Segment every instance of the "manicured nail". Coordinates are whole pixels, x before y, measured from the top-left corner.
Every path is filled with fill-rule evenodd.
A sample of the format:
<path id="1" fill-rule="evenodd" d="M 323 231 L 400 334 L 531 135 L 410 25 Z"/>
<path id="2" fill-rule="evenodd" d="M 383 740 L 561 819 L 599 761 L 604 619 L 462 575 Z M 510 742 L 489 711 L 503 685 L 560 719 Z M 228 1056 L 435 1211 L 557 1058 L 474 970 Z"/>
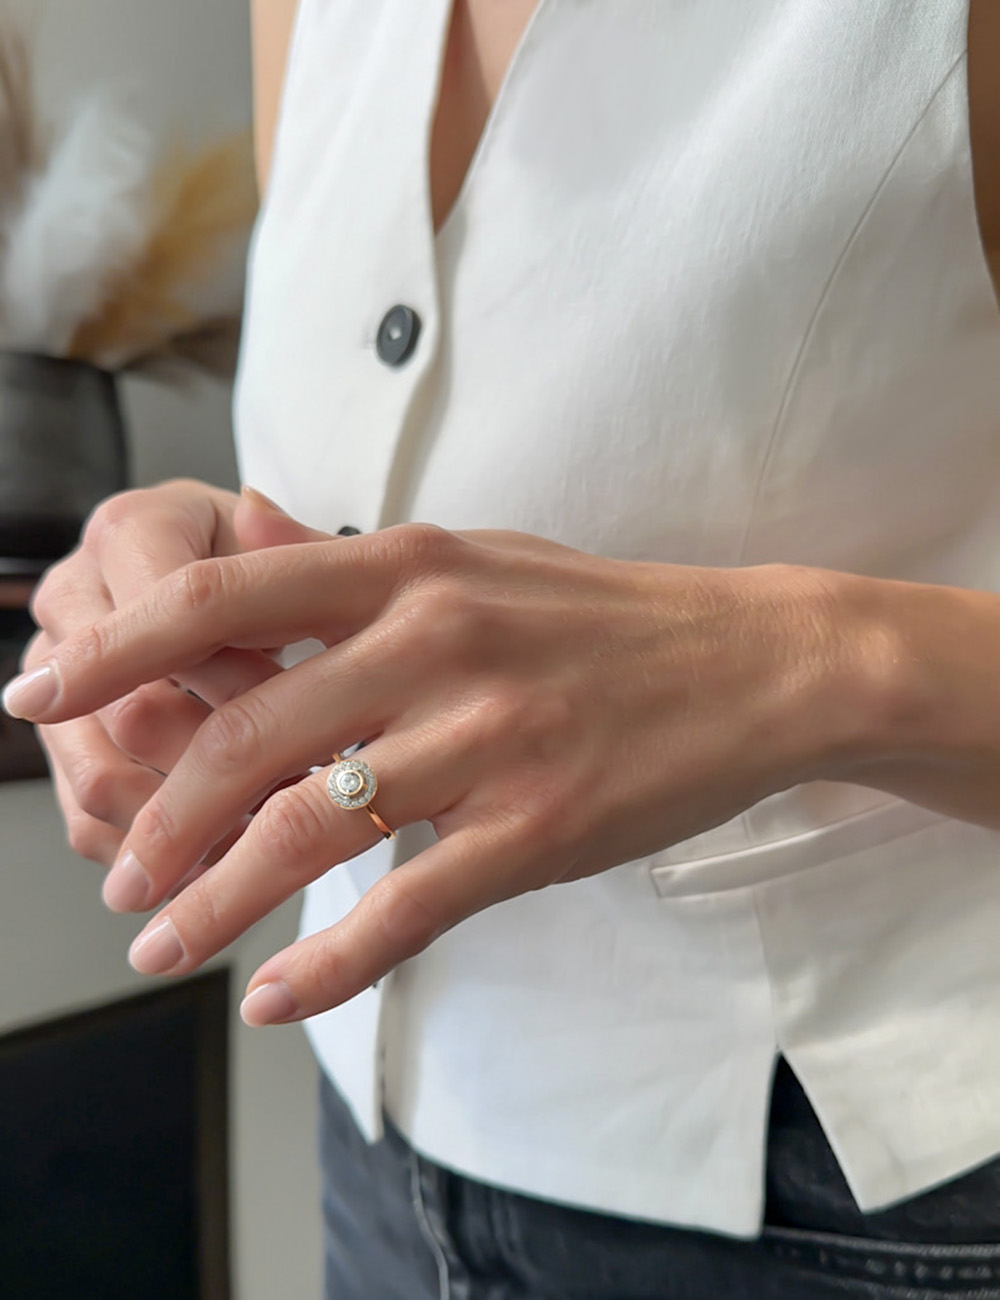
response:
<path id="1" fill-rule="evenodd" d="M 105 904 L 111 911 L 121 913 L 140 911 L 144 909 L 151 892 L 151 880 L 134 853 L 129 850 L 114 866 L 105 879 L 102 892 Z"/>
<path id="2" fill-rule="evenodd" d="M 284 982 L 277 981 L 262 985 L 244 999 L 240 1008 L 240 1014 L 244 1022 L 251 1027 L 260 1027 L 289 1021 L 299 1016 L 299 1005 Z"/>
<path id="3" fill-rule="evenodd" d="M 60 684 L 58 672 L 54 664 L 49 663 L 11 680 L 4 689 L 2 699 L 4 709 L 12 718 L 33 719 L 47 710 L 55 701 L 59 693 Z"/>
<path id="4" fill-rule="evenodd" d="M 183 960 L 185 953 L 172 921 L 166 916 L 150 924 L 134 941 L 129 952 L 129 961 L 137 972 L 149 975 L 163 974 L 173 969 Z"/>
<path id="5" fill-rule="evenodd" d="M 245 485 L 241 489 L 241 496 L 250 503 L 260 507 L 283 515 L 288 514 L 278 504 L 264 494 L 252 487 Z"/>

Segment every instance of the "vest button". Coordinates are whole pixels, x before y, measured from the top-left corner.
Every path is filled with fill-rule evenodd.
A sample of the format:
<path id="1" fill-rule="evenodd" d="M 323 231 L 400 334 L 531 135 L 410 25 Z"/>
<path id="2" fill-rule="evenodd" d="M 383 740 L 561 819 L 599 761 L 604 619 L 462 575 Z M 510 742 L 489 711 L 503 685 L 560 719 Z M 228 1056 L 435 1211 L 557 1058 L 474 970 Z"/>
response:
<path id="1" fill-rule="evenodd" d="M 397 305 L 386 314 L 379 327 L 376 342 L 376 348 L 379 358 L 387 365 L 394 367 L 402 366 L 411 356 L 416 348 L 421 326 L 420 318 L 414 310 L 404 305 Z"/>

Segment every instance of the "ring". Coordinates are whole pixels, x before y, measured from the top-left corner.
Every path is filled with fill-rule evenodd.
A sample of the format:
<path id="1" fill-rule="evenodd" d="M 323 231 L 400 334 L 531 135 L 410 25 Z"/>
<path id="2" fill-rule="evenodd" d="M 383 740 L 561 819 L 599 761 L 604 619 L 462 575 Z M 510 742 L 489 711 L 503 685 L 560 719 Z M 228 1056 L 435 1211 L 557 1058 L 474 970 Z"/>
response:
<path id="1" fill-rule="evenodd" d="M 368 814 L 385 839 L 394 839 L 397 835 L 381 818 L 371 805 L 378 787 L 377 777 L 369 765 L 356 758 L 343 759 L 339 754 L 333 754 L 334 765 L 327 778 L 327 791 L 332 801 L 343 809 L 364 809 Z"/>

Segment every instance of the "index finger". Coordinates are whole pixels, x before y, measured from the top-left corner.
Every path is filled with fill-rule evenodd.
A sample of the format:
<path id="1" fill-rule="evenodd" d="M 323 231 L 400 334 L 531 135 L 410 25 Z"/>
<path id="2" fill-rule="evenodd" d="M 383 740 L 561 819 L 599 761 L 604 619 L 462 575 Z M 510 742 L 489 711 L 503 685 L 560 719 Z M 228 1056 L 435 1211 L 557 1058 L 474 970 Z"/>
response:
<path id="1" fill-rule="evenodd" d="M 92 713 L 148 682 L 182 673 L 227 646 L 252 650 L 316 637 L 331 646 L 371 622 L 383 609 L 405 574 L 407 545 L 399 539 L 412 525 L 377 534 L 301 544 L 194 562 L 165 577 L 136 599 L 64 640 L 45 663 L 10 683 L 4 692 L 3 705 L 10 715 L 48 724 Z"/>

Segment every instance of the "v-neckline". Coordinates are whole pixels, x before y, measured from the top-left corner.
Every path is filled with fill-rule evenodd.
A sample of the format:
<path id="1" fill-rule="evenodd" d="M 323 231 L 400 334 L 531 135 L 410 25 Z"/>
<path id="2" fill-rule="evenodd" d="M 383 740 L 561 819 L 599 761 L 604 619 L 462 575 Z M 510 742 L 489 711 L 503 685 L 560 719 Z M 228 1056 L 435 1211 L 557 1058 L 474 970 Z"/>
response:
<path id="1" fill-rule="evenodd" d="M 425 170 L 428 206 L 435 245 L 442 244 L 467 202 L 467 196 L 482 165 L 482 160 L 494 137 L 511 92 L 510 87 L 525 60 L 526 52 L 543 11 L 550 9 L 556 0 L 538 0 L 515 47 L 454 200 L 437 230 L 433 230 L 433 198 L 431 164 L 431 150 L 446 55 L 457 0 L 443 0 L 439 13 L 439 27 L 436 44 L 435 89 L 430 101 L 430 111 L 425 133 Z"/>

